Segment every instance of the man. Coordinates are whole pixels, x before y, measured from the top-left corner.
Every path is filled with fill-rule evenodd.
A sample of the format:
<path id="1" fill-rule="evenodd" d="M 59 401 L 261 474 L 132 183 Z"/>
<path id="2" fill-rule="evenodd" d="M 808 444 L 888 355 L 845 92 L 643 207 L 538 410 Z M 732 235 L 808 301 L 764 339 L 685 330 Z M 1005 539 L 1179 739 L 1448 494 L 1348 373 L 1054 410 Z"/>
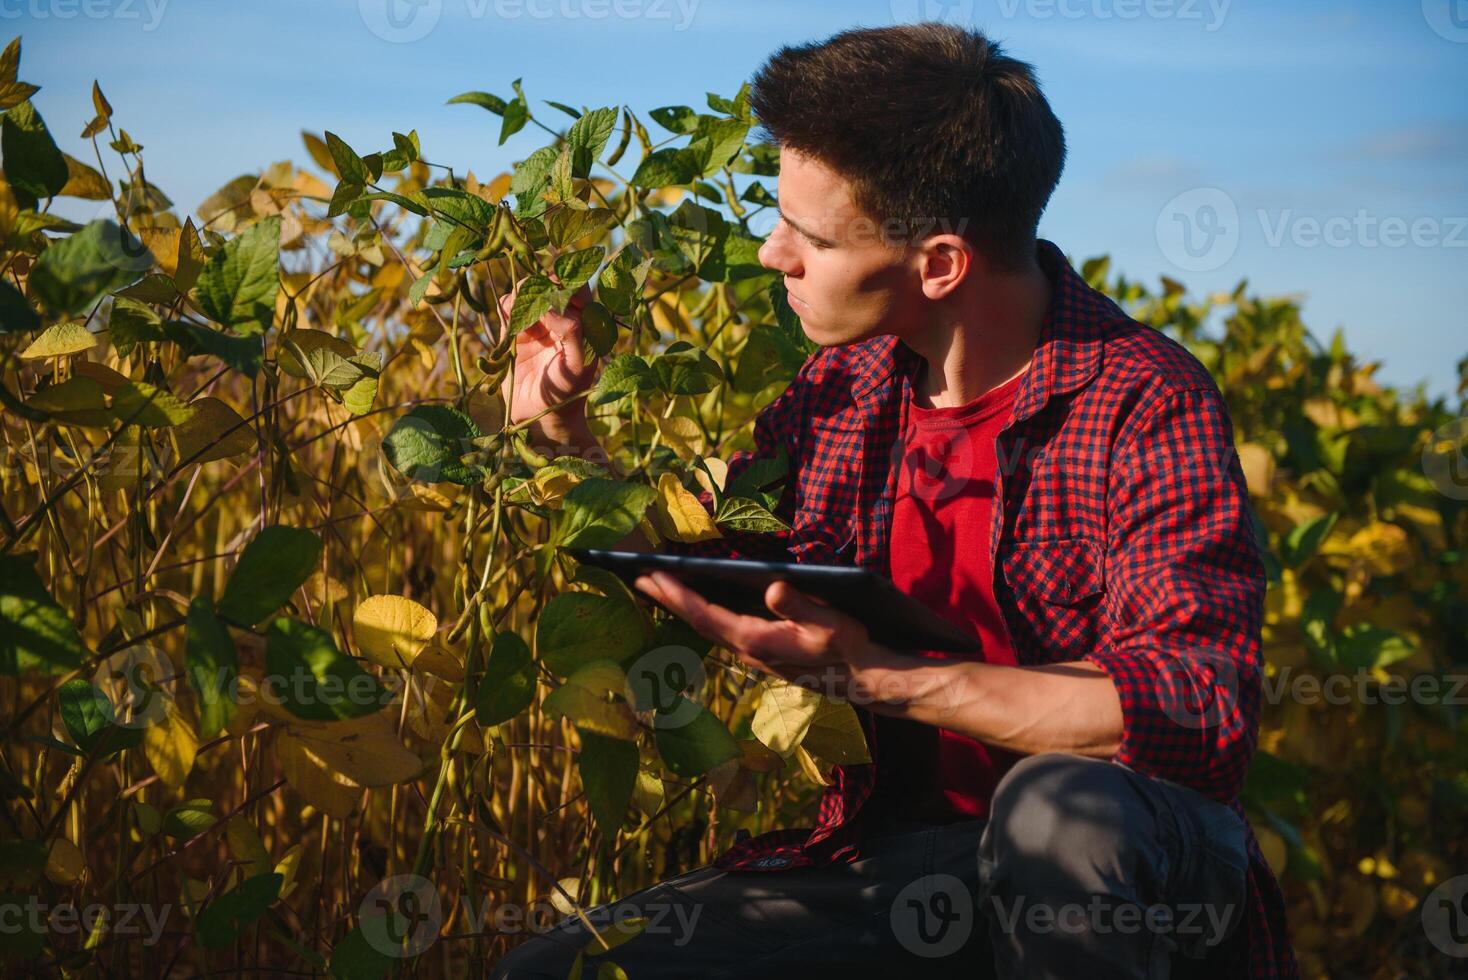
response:
<path id="1" fill-rule="evenodd" d="M 1064 136 L 1030 70 L 977 32 L 928 24 L 844 32 L 823 43 L 780 50 L 755 77 L 749 104 L 781 149 L 780 222 L 760 251 L 761 263 L 782 273 L 805 333 L 819 345 L 787 390 L 755 419 L 756 448 L 731 458 L 728 477 L 784 451 L 793 471 L 777 509 L 792 527 L 780 536 L 740 534 L 668 551 L 857 564 L 874 569 L 983 639 L 981 658 L 895 651 L 873 643 L 861 623 L 778 582 L 765 596 L 778 621 L 733 614 L 659 573 L 637 586 L 749 665 L 857 704 L 875 762 L 835 768 L 813 829 L 779 831 L 742 841 L 711 864 L 594 911 L 600 925 L 632 912 L 648 915 L 648 931 L 608 954 L 631 978 L 872 975 L 903 966 L 941 977 L 1294 977 L 1280 891 L 1236 800 L 1256 742 L 1264 578 L 1226 408 L 1206 370 L 1179 345 L 1133 320 L 1079 277 L 1036 226 L 1064 167 Z M 585 388 L 595 368 L 576 358 L 575 309 L 523 337 L 514 417 L 526 418 Z M 589 934 L 574 918 L 506 957 L 504 977 L 564 976 Z M 583 448 L 594 445 L 580 410 L 542 418 L 544 439 Z M 652 929 L 653 916 L 690 927 Z"/>

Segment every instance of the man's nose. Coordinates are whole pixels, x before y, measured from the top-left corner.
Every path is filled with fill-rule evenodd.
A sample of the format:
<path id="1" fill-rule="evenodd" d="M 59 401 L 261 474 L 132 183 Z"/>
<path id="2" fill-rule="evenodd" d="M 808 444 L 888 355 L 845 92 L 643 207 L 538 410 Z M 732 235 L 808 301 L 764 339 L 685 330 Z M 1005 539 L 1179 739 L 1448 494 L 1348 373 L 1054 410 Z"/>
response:
<path id="1" fill-rule="evenodd" d="M 791 275 L 796 275 L 799 271 L 798 263 L 794 261 L 793 253 L 781 233 L 781 227 L 777 226 L 757 252 L 757 257 L 762 266 Z"/>

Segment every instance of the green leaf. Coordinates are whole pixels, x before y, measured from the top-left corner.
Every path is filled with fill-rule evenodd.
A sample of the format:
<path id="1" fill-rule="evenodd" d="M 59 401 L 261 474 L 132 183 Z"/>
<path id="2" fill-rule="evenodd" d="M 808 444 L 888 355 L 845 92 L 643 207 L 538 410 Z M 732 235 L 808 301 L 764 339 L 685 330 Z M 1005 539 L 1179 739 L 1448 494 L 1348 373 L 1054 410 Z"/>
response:
<path id="1" fill-rule="evenodd" d="M 135 425 L 152 428 L 165 428 L 183 424 L 193 418 L 197 410 L 183 402 L 167 390 L 139 381 L 133 381 L 123 386 L 113 393 L 111 407 L 114 418 L 126 425 Z"/>
<path id="2" fill-rule="evenodd" d="M 383 450 L 391 464 L 408 478 L 428 483 L 451 483 L 468 486 L 481 482 L 484 476 L 481 468 L 464 464 L 459 458 L 474 450 L 474 440 L 482 436 L 480 429 L 470 417 L 454 409 L 439 405 L 421 405 L 397 420 L 383 441 Z"/>
<path id="3" fill-rule="evenodd" d="M 516 294 L 509 325 L 512 336 L 518 334 L 536 322 L 556 304 L 557 297 L 563 293 L 562 289 L 543 276 L 531 276 L 524 281 Z"/>
<path id="4" fill-rule="evenodd" d="M 631 186 L 653 188 L 690 184 L 702 171 L 703 162 L 698 155 L 691 153 L 689 149 L 668 147 L 654 152 L 644 158 L 630 180 Z"/>
<path id="5" fill-rule="evenodd" d="M 594 301 L 589 303 L 583 308 L 581 317 L 583 333 L 587 342 L 598 357 L 605 357 L 616 343 L 617 333 L 617 325 L 613 317 L 603 304 Z"/>
<path id="6" fill-rule="evenodd" d="M 341 181 L 364 185 L 371 182 L 372 178 L 362 159 L 349 145 L 334 133 L 326 130 L 325 135 L 327 147 Z"/>
<path id="7" fill-rule="evenodd" d="M 475 91 L 468 91 L 447 100 L 446 104 L 470 104 L 479 106 L 498 115 L 504 115 L 507 103 L 503 99 L 490 93 Z"/>
<path id="8" fill-rule="evenodd" d="M 22 208 L 35 208 L 38 199 L 55 197 L 60 192 L 68 180 L 68 169 L 63 155 L 57 147 L 42 118 L 28 99 L 6 111 L 0 123 L 0 151 L 3 155 L 5 177 Z"/>
<path id="9" fill-rule="evenodd" d="M 105 391 L 99 383 L 91 378 L 78 375 L 58 384 L 41 389 L 25 403 L 28 407 L 45 412 L 62 424 L 103 428 L 111 428 L 113 417 L 106 403 Z"/>
<path id="10" fill-rule="evenodd" d="M 200 945 L 206 949 L 222 949 L 237 941 L 245 929 L 265 914 L 278 897 L 285 877 L 281 874 L 272 872 L 247 878 L 234 888 L 221 895 L 198 913 L 195 923 Z"/>
<path id="11" fill-rule="evenodd" d="M 567 134 L 567 141 L 572 153 L 573 175 L 582 178 L 589 176 L 592 165 L 601 155 L 615 127 L 618 111 L 614 108 L 598 108 L 580 117 L 571 127 Z"/>
<path id="12" fill-rule="evenodd" d="M 174 807 L 165 815 L 162 825 L 162 832 L 175 840 L 186 840 L 205 832 L 215 825 L 217 821 L 210 801 L 206 799 L 193 799 Z"/>
<path id="13" fill-rule="evenodd" d="M 522 638 L 514 632 L 503 631 L 495 635 L 485 671 L 477 690 L 476 719 L 482 727 L 502 724 L 517 716 L 533 702 L 536 688 L 536 676 L 531 653 Z"/>
<path id="14" fill-rule="evenodd" d="M 495 217 L 495 206 L 479 196 L 454 188 L 428 187 L 420 193 L 434 214 L 448 218 L 454 225 L 461 225 L 480 232 L 486 230 Z"/>
<path id="15" fill-rule="evenodd" d="M 390 697 L 374 677 L 363 670 L 354 660 L 337 649 L 329 633 L 304 623 L 281 616 L 273 622 L 267 632 L 266 649 L 267 680 L 286 709 L 296 716 L 307 720 L 334 721 L 361 717 L 378 711 Z"/>
<path id="16" fill-rule="evenodd" d="M 230 368 L 248 378 L 258 376 L 263 358 L 262 344 L 259 335 L 236 337 L 202 325 L 180 320 L 168 320 L 163 325 L 163 332 L 180 347 L 186 356 L 213 356 Z"/>
<path id="17" fill-rule="evenodd" d="M 593 388 L 589 400 L 591 405 L 600 406 L 615 401 L 632 394 L 651 390 L 656 385 L 651 368 L 639 355 L 623 353 L 616 356 L 606 365 Z"/>
<path id="18" fill-rule="evenodd" d="M 563 248 L 589 235 L 598 234 L 608 229 L 616 220 L 615 212 L 608 209 L 596 207 L 583 210 L 570 207 L 557 207 L 548 212 L 544 219 L 549 239 L 557 248 Z"/>
<path id="19" fill-rule="evenodd" d="M 639 755 L 637 745 L 633 742 L 582 731 L 581 736 L 582 748 L 577 760 L 578 768 L 592 814 L 606 839 L 610 841 L 623 825 L 636 781 Z"/>
<path id="20" fill-rule="evenodd" d="M 345 935 L 341 941 L 332 949 L 330 960 L 330 973 L 337 980 L 381 980 L 397 961 L 379 950 L 369 939 L 360 921 L 358 925 Z M 394 909 L 389 914 L 398 915 Z"/>
<path id="21" fill-rule="evenodd" d="M 553 597 L 543 611 L 537 624 L 536 649 L 542 663 L 556 676 L 567 677 L 586 664 L 596 660 L 624 661 L 641 651 L 645 639 L 642 613 L 629 600 L 609 598 L 587 592 L 568 592 Z"/>
<path id="22" fill-rule="evenodd" d="M 654 381 L 660 389 L 669 394 L 702 394 L 713 390 L 725 379 L 722 370 L 705 352 L 686 341 L 673 342 L 663 353 L 656 356 L 650 365 Z"/>
<path id="23" fill-rule="evenodd" d="M 29 332 L 40 328 L 41 321 L 39 316 L 22 295 L 9 281 L 0 280 L 0 334 L 23 332 Z M 584 214 L 588 212 L 573 212 L 577 214 Z"/>
<path id="24" fill-rule="evenodd" d="M 717 172 L 742 148 L 750 127 L 748 122 L 736 119 L 719 119 L 705 116 L 700 122 L 698 130 L 699 136 L 709 141 L 711 147 L 709 160 L 701 172 L 704 177 Z"/>
<path id="25" fill-rule="evenodd" d="M 84 312 L 103 294 L 135 280 L 152 264 L 150 255 L 145 267 L 137 256 L 148 255 L 146 247 L 129 232 L 110 220 L 99 220 L 90 223 L 74 234 L 51 242 L 37 260 L 27 281 L 31 292 L 53 316 L 72 315 Z"/>
<path id="26" fill-rule="evenodd" d="M 122 357 L 128 357 L 139 343 L 161 341 L 165 336 L 160 316 L 152 309 L 140 301 L 118 295 L 114 301 L 108 324 L 108 331 L 112 345 Z"/>
<path id="27" fill-rule="evenodd" d="M 631 314 L 637 301 L 641 296 L 652 261 L 652 257 L 645 257 L 635 245 L 630 244 L 621 250 L 602 272 L 599 278 L 599 298 L 612 312 L 625 316 Z"/>
<path id="28" fill-rule="evenodd" d="M 605 256 L 605 249 L 599 246 L 594 246 L 582 250 L 563 254 L 557 257 L 554 270 L 561 281 L 561 289 L 573 292 L 589 281 L 596 272 Z"/>
<path id="29" fill-rule="evenodd" d="M 200 305 L 209 317 L 224 326 L 246 334 L 259 334 L 271 328 L 280 285 L 279 268 L 280 215 L 272 215 L 264 219 L 224 245 L 208 262 L 200 274 L 197 289 Z"/>
<path id="30" fill-rule="evenodd" d="M 238 673 L 238 658 L 235 646 L 226 626 L 215 614 L 213 604 L 205 598 L 194 598 L 187 612 L 185 660 L 187 677 L 197 696 L 199 716 L 199 735 L 205 739 L 213 738 L 225 728 L 233 714 L 234 703 L 230 693 Z"/>
<path id="31" fill-rule="evenodd" d="M 687 106 L 666 106 L 653 109 L 648 113 L 651 118 L 664 128 L 674 133 L 686 135 L 690 135 L 697 130 L 699 122 L 699 114 Z"/>
<path id="32" fill-rule="evenodd" d="M 619 542 L 635 528 L 657 496 L 657 492 L 644 484 L 592 477 L 581 481 L 568 491 L 562 503 L 562 518 L 556 529 L 555 543 L 563 547 L 607 548 Z"/>
<path id="33" fill-rule="evenodd" d="M 726 495 L 720 501 L 714 516 L 716 525 L 738 531 L 755 532 L 774 532 L 789 530 L 789 526 L 756 501 L 746 498 Z"/>
<path id="34" fill-rule="evenodd" d="M 79 667 L 84 656 L 89 655 L 69 615 L 54 600 L 43 585 L 34 565 L 34 555 L 0 554 L 0 674 L 17 676 L 23 671 L 36 668 L 58 674 Z"/>
<path id="35" fill-rule="evenodd" d="M 1411 657 L 1416 651 L 1416 647 L 1403 635 L 1395 631 L 1364 623 L 1356 623 L 1348 626 L 1343 630 L 1336 648 L 1339 660 L 1343 667 L 1365 670 L 1388 666 Z"/>
<path id="36" fill-rule="evenodd" d="M 661 758 L 673 773 L 686 778 L 702 775 L 721 763 L 740 756 L 738 744 L 722 721 L 706 708 L 679 694 L 664 715 L 681 719 L 693 713 L 686 723 L 657 725 L 656 742 Z"/>
<path id="37" fill-rule="evenodd" d="M 58 692 L 58 710 L 64 725 L 73 742 L 88 755 L 94 752 L 100 737 L 115 721 L 115 710 L 105 693 L 88 681 L 81 679 L 73 679 L 64 684 Z"/>
<path id="38" fill-rule="evenodd" d="M 277 525 L 264 528 L 244 549 L 216 610 L 221 617 L 240 626 L 252 627 L 286 604 L 290 597 L 318 567 L 322 548 L 321 539 L 311 531 Z"/>
<path id="39" fill-rule="evenodd" d="M 1289 567 L 1298 568 L 1314 556 L 1333 528 L 1339 516 L 1339 513 L 1332 513 L 1295 527 L 1288 533 L 1282 544 L 1281 557 Z"/>

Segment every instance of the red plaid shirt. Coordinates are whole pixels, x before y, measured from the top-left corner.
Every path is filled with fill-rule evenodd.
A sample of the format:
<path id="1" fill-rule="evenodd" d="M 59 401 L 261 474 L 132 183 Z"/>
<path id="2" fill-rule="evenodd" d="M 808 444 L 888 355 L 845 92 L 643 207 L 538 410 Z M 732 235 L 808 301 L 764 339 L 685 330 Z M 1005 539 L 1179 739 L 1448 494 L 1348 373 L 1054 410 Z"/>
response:
<path id="1" fill-rule="evenodd" d="M 1054 244 L 1041 240 L 1038 255 L 1053 288 L 1037 351 L 997 445 L 999 485 L 990 536 L 997 597 L 1021 665 L 1090 660 L 1112 676 L 1120 696 L 1125 732 L 1115 761 L 1227 802 L 1243 817 L 1238 795 L 1256 744 L 1262 670 L 1260 633 L 1266 585 L 1226 406 L 1207 370 L 1179 344 L 1130 317 L 1081 278 Z M 887 542 L 912 378 L 921 358 L 893 335 L 823 350 L 810 355 L 792 384 L 754 420 L 755 449 L 736 452 L 728 462 L 731 481 L 753 461 L 787 450 L 792 471 L 776 511 L 792 528 L 778 534 L 731 533 L 710 542 L 665 545 L 667 552 L 857 565 L 888 572 Z M 860 810 L 875 784 L 873 765 L 835 766 L 813 829 L 779 830 L 740 841 L 713 863 L 721 869 L 771 871 L 856 859 L 861 853 Z M 1208 962 L 1219 976 L 1297 977 L 1280 887 L 1250 830 L 1247 916 L 1232 938 Z M 871 740 L 871 714 L 857 708 Z"/>

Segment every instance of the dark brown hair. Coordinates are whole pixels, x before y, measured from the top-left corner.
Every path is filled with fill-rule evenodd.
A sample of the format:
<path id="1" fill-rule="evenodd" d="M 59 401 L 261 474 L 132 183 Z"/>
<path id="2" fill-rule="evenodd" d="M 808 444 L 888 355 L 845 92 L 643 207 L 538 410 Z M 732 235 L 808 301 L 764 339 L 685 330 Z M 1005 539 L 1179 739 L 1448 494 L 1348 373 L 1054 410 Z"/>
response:
<path id="1" fill-rule="evenodd" d="M 1029 64 L 1004 55 L 999 44 L 977 31 L 929 21 L 918 24 L 844 31 L 821 43 L 781 47 L 758 72 L 751 83 L 750 106 L 773 142 L 819 160 L 852 183 L 854 204 L 877 222 L 896 221 L 909 230 L 943 220 L 997 266 L 1013 268 L 1030 261 L 1038 222 L 1064 167 L 1065 147 L 1062 127 L 1042 94 Z"/>

